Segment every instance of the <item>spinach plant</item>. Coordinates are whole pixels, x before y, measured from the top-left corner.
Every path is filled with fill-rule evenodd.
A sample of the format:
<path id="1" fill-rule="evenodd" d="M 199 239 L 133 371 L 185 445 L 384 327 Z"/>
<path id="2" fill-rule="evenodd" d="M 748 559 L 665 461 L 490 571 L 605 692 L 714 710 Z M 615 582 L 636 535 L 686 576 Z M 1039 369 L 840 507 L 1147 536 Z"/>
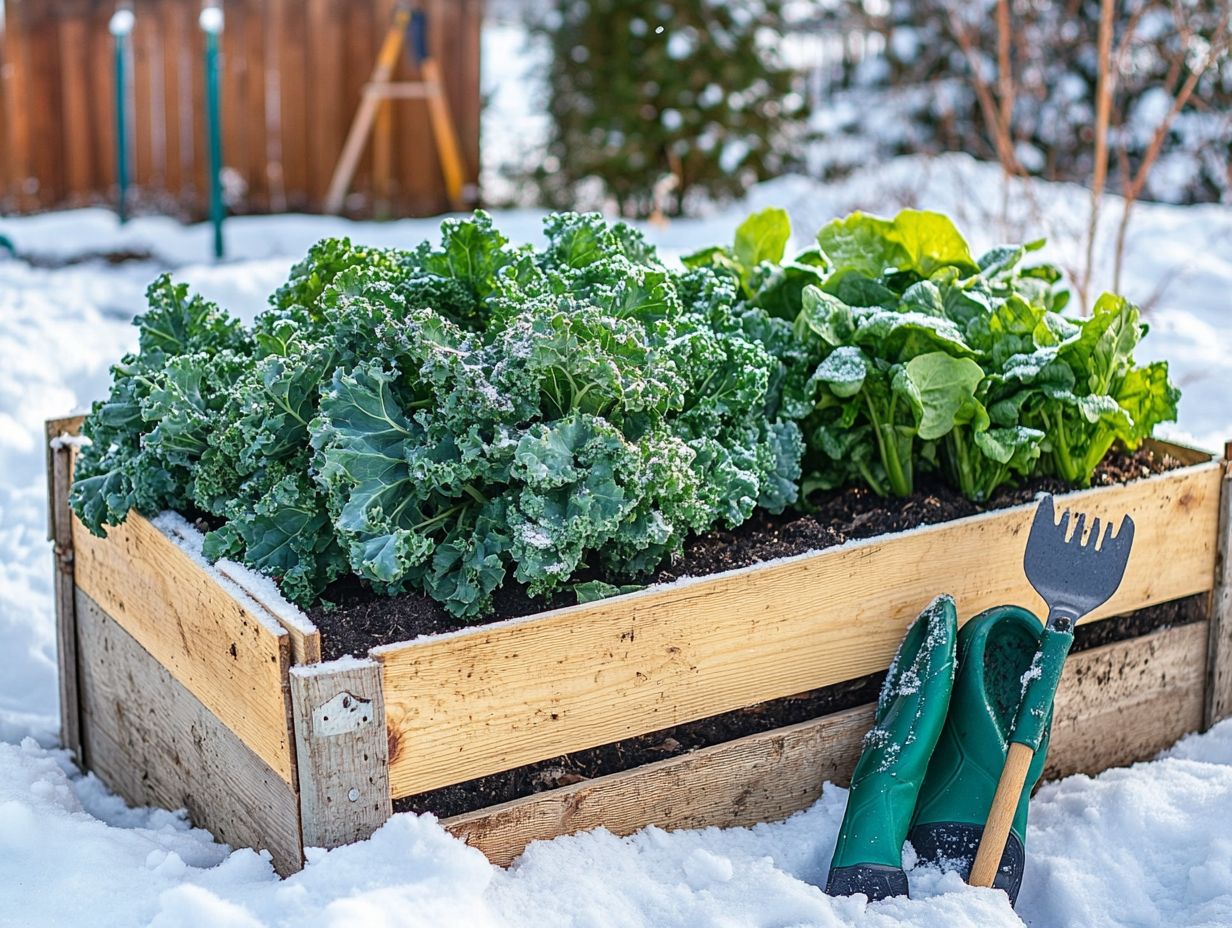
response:
<path id="1" fill-rule="evenodd" d="M 1168 380 L 1165 362 L 1136 367 L 1131 353 L 1146 330 L 1135 307 L 1123 298 L 1105 293 L 1088 319 L 1063 316 L 1068 297 L 1055 266 L 1025 262 L 1044 242 L 997 247 L 976 259 L 950 219 L 935 213 L 906 209 L 891 220 L 857 213 L 823 226 L 812 245 L 791 260 L 785 256 L 791 227 L 781 210 L 754 214 L 737 231 L 735 248 L 711 248 L 685 259 L 689 265 L 713 267 L 739 281 L 747 328 L 778 359 L 776 400 L 780 414 L 801 424 L 806 444 L 802 492 L 862 482 L 881 495 L 910 495 L 917 470 L 938 470 L 971 500 L 987 500 L 1001 485 L 1035 474 L 1056 474 L 1071 483 L 1085 486 L 1114 441 L 1133 450 L 1159 422 L 1175 418 L 1178 393 Z"/>

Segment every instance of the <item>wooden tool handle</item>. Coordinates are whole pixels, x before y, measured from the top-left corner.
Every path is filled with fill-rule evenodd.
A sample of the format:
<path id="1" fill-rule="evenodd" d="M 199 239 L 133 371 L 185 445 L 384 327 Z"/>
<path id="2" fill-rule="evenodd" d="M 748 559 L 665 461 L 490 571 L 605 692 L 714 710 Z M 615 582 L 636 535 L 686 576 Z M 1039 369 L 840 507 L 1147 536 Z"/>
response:
<path id="1" fill-rule="evenodd" d="M 991 887 L 999 867 L 1006 843 L 1034 752 L 1029 746 L 1015 742 L 1010 744 L 1006 760 L 983 832 L 980 845 L 972 867 L 968 883 L 973 886 Z"/>

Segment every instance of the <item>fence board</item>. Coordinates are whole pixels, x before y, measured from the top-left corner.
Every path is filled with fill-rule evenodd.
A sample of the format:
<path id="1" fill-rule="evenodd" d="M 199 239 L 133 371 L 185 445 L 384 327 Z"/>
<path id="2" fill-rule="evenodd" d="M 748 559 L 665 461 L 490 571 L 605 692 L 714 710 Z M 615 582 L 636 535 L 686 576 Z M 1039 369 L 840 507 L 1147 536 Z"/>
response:
<path id="1" fill-rule="evenodd" d="M 78 67 L 88 75 L 90 84 L 89 111 L 92 127 L 91 144 L 92 182 L 82 199 L 91 200 L 114 200 L 116 175 L 115 154 L 113 40 L 107 28 L 111 11 L 98 6 L 93 12 Z"/>
<path id="2" fill-rule="evenodd" d="M 390 18 L 391 0 L 228 0 L 222 44 L 223 163 L 243 181 L 243 196 L 231 206 L 235 212 L 321 209 L 334 165 Z M 35 211 L 93 203 L 115 202 L 113 42 L 106 28 L 115 4 L 109 0 L 7 0 L 5 28 L 0 33 L 0 210 Z M 130 69 L 132 205 L 201 219 L 207 210 L 203 43 L 196 21 L 198 5 L 180 0 L 136 0 Z M 467 164 L 468 184 L 477 179 L 480 105 L 478 53 L 482 0 L 428 0 L 430 41 L 441 64 Z M 392 153 L 387 205 L 391 215 L 423 214 L 447 210 L 448 204 L 423 100 L 390 103 Z M 366 216 L 374 207 L 371 152 L 366 153 L 355 176 L 347 210 Z M 396 80 L 415 77 L 407 55 L 395 73 Z"/>
<path id="3" fill-rule="evenodd" d="M 27 70 L 25 58 L 24 0 L 10 0 L 6 4 L 6 21 L 0 53 L 0 59 L 4 62 L 3 78 L 6 118 L 3 124 L 8 133 L 2 140 L 8 156 L 8 172 L 3 180 L 5 187 L 0 192 L 0 202 L 10 199 L 16 209 L 28 208 L 30 202 L 25 193 L 29 168 L 28 149 L 28 109 L 25 99 L 25 85 L 27 81 Z"/>

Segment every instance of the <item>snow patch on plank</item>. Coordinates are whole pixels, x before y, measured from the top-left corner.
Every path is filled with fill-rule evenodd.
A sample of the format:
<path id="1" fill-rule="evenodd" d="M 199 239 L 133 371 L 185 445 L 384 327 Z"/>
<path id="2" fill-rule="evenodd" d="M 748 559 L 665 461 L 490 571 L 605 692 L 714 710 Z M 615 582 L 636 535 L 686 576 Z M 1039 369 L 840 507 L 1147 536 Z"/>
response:
<path id="1" fill-rule="evenodd" d="M 344 671 L 362 669 L 375 666 L 377 662 L 371 659 L 347 655 L 334 660 L 307 665 L 295 666 L 289 669 L 291 674 L 301 677 L 327 676 Z"/>
<path id="2" fill-rule="evenodd" d="M 277 615 L 238 583 L 207 560 L 202 552 L 203 535 L 179 513 L 167 510 L 150 519 L 151 524 L 188 556 L 223 589 L 231 596 L 246 607 L 263 625 L 278 636 L 288 635 L 288 631 L 277 620 Z M 235 567 L 251 573 L 236 563 Z M 233 564 L 222 560 L 223 564 Z"/>

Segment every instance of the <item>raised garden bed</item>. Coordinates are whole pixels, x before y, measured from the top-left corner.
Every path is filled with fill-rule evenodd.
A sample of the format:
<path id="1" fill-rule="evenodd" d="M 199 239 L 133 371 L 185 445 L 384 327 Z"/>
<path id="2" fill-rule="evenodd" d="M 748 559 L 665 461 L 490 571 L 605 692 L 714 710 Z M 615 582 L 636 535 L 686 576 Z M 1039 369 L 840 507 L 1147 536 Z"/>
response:
<path id="1" fill-rule="evenodd" d="M 304 846 L 333 846 L 364 837 L 388 818 L 395 800 L 876 674 L 885 669 L 906 623 L 939 591 L 953 593 L 962 619 L 1002 602 L 1041 607 L 1020 571 L 1022 535 L 1033 509 L 1027 504 L 655 587 L 615 598 L 373 648 L 368 657 L 321 662 L 322 633 L 283 603 L 272 585 L 204 566 L 190 555 L 195 532 L 186 522 L 133 516 L 102 540 L 85 531 L 65 505 L 74 448 L 60 441 L 50 455 L 52 526 L 59 568 L 57 594 L 64 739 L 83 763 L 131 802 L 187 808 L 194 821 L 232 844 L 267 848 L 280 872 L 299 868 Z M 1184 465 L 1143 479 L 1074 493 L 1084 509 L 1103 515 L 1131 512 L 1138 528 L 1125 585 L 1091 622 L 1194 596 L 1210 598 L 1201 620 L 1153 630 L 1082 651 L 1069 662 L 1058 705 L 1049 776 L 1096 770 L 1149 756 L 1181 735 L 1232 712 L 1232 598 L 1221 574 L 1232 500 L 1226 463 L 1178 445 L 1151 444 Z M 668 828 L 747 824 L 783 817 L 815 801 L 824 780 L 845 781 L 871 717 L 871 705 L 861 705 L 632 767 L 445 819 L 443 824 L 504 865 L 530 841 L 600 825 L 622 834 L 652 823 Z M 79 419 L 49 421 L 48 438 L 77 432 Z"/>

